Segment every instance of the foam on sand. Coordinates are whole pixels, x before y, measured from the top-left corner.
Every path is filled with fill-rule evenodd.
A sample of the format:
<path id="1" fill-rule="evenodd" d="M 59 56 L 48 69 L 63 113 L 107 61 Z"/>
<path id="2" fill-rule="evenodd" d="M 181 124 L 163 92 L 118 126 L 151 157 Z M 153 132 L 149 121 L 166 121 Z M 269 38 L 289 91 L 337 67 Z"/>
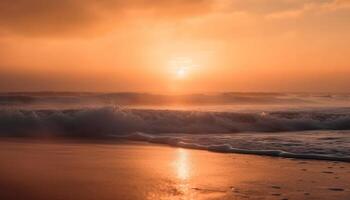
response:
<path id="1" fill-rule="evenodd" d="M 239 134 L 190 135 L 183 134 L 177 135 L 152 135 L 141 133 L 136 133 L 121 137 L 127 139 L 162 144 L 166 144 L 179 147 L 204 150 L 225 153 L 235 153 L 261 155 L 289 158 L 325 160 L 350 162 L 350 150 L 349 145 L 350 137 L 349 132 L 343 133 L 336 133 L 324 132 L 318 133 L 306 132 L 302 133 L 298 132 L 293 133 L 271 134 L 261 133 Z M 323 139 L 329 136 L 327 135 L 337 135 L 338 141 L 339 142 L 333 143 Z M 291 141 L 291 137 L 299 138 Z M 296 145 L 291 145 L 292 141 Z M 339 141 L 343 143 L 341 145 Z"/>

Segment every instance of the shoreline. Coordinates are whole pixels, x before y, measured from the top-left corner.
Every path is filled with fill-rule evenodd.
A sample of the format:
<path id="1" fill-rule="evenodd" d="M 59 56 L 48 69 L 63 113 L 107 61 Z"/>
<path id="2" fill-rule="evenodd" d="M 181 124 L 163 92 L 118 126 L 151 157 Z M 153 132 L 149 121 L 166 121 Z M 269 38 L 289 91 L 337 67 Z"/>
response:
<path id="1" fill-rule="evenodd" d="M 181 142 L 176 144 L 163 142 L 162 140 L 158 141 L 157 139 L 153 140 L 153 138 L 142 138 L 144 139 L 136 138 L 129 139 L 129 135 L 125 137 L 121 137 L 99 138 L 86 138 L 52 137 L 48 137 L 44 138 L 40 137 L 35 138 L 31 137 L 0 137 L 0 142 L 3 141 L 15 142 L 24 143 L 30 142 L 39 143 L 45 142 L 46 143 L 64 143 L 101 144 L 107 144 L 128 145 L 132 144 L 147 145 L 152 145 L 168 147 L 177 148 L 183 148 L 191 150 L 198 150 L 217 153 L 230 154 L 237 154 L 258 156 L 267 157 L 279 158 L 286 159 L 294 159 L 303 160 L 320 161 L 339 162 L 350 163 L 350 157 L 331 157 L 326 155 L 314 154 L 296 154 L 279 150 L 253 150 L 233 148 L 229 146 L 225 145 L 214 145 L 209 147 L 196 144 L 186 143 Z"/>
<path id="2" fill-rule="evenodd" d="M 144 199 L 230 199 L 313 199 L 346 200 L 350 195 L 350 164 L 345 162 L 291 159 L 264 156 L 237 154 L 227 154 L 180 148 L 142 142 L 120 143 L 109 144 L 105 143 L 54 141 L 49 142 L 41 140 L 16 140 L 8 141 L 0 140 L 0 158 L 2 162 L 0 166 L 0 185 L 3 189 L 0 193 L 0 199 L 16 199 L 36 200 L 47 199 Z"/>

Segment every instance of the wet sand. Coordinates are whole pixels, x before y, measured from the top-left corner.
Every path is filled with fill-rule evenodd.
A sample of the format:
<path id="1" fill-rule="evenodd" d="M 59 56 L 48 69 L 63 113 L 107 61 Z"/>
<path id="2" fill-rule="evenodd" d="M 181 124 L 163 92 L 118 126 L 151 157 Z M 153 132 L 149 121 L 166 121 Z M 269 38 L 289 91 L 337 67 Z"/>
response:
<path id="1" fill-rule="evenodd" d="M 1 140 L 0 145 L 0 199 L 9 200 L 49 200 L 79 200 L 152 199 L 236 199 L 301 200 L 305 199 L 350 200 L 350 163 L 276 158 L 250 155 L 226 154 L 141 143 L 121 143 L 117 144 L 95 143 L 61 142 L 22 140 Z"/>

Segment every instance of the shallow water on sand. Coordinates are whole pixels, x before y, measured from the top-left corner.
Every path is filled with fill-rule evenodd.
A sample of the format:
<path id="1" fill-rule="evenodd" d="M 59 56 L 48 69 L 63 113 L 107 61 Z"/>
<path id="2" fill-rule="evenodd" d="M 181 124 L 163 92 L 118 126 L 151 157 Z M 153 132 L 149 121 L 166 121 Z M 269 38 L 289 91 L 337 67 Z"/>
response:
<path id="1" fill-rule="evenodd" d="M 153 145 L 133 144 L 80 143 L 63 141 L 57 142 L 47 141 L 17 140 L 12 139 L 5 141 L 0 141 L 0 184 L 1 188 L 0 199 L 24 199 L 29 200 L 64 199 L 68 200 L 91 199 L 203 199 L 287 199 L 347 200 L 350 195 L 350 164 L 342 162 L 316 161 L 310 161 L 291 159 L 285 159 L 236 154 L 221 154 L 202 151 Z"/>
<path id="2" fill-rule="evenodd" d="M 155 134 L 135 133 L 117 138 L 126 138 L 132 140 L 147 141 L 153 143 L 166 144 L 180 147 L 206 150 L 225 153 L 238 153 L 264 155 L 292 158 L 299 158 L 321 160 L 328 160 L 350 162 L 350 131 L 305 131 L 303 132 L 288 132 L 266 133 L 243 133 L 221 134 L 216 133 L 208 134 Z"/>

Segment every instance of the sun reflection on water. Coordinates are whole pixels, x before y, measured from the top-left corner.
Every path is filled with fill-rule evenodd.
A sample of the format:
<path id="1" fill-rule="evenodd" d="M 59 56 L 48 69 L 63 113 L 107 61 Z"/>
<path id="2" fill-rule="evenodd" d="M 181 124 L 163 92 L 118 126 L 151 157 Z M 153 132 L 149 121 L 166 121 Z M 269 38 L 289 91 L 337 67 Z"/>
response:
<path id="1" fill-rule="evenodd" d="M 174 163 L 174 168 L 176 177 L 178 180 L 177 186 L 177 190 L 182 194 L 181 200 L 182 199 L 190 200 L 193 199 L 193 194 L 191 190 L 190 177 L 191 179 L 191 169 L 190 162 L 191 164 L 190 158 L 189 151 L 185 149 L 179 148 L 176 153 L 176 157 Z"/>
<path id="2" fill-rule="evenodd" d="M 159 185 L 156 191 L 153 191 L 147 194 L 147 199 L 152 200 L 156 199 L 179 200 L 179 199 L 184 200 L 194 200 L 194 194 L 191 188 L 190 180 L 191 176 L 191 160 L 190 153 L 187 149 L 178 148 L 175 152 L 173 159 L 170 164 L 172 168 L 169 168 L 173 174 L 171 178 Z"/>
<path id="3" fill-rule="evenodd" d="M 183 181 L 187 180 L 189 177 L 190 173 L 188 157 L 188 153 L 185 149 L 179 148 L 177 152 L 177 159 L 175 162 L 176 173 L 178 178 L 179 179 Z"/>

